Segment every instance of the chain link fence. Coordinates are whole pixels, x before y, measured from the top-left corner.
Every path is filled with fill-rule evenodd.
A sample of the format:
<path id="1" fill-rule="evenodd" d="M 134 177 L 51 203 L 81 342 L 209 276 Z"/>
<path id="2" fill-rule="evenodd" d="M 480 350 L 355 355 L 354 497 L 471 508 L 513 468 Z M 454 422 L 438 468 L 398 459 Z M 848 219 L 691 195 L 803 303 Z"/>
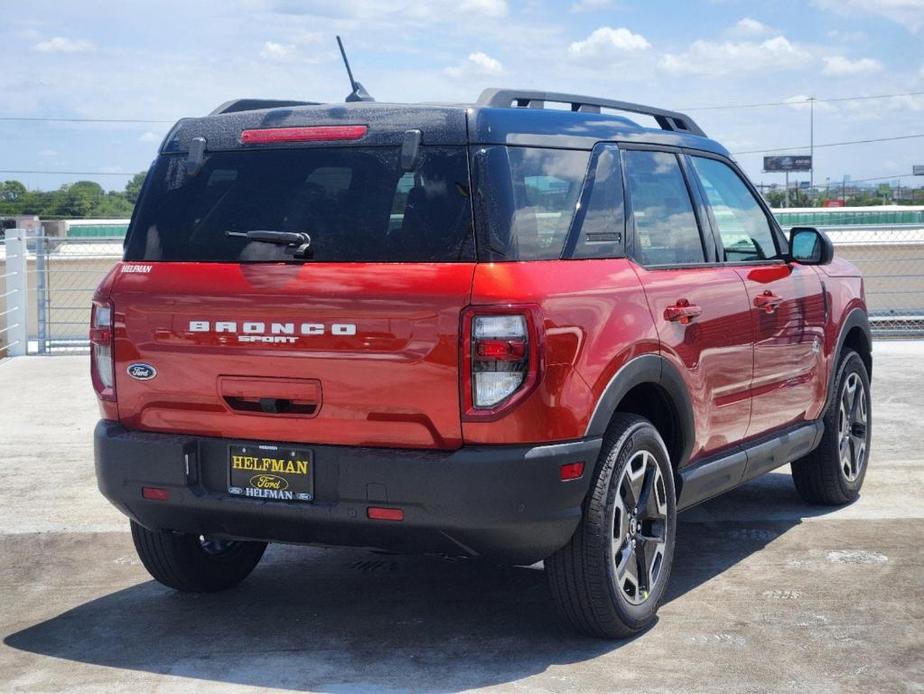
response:
<path id="1" fill-rule="evenodd" d="M 0 359 L 17 353 L 17 348 L 27 353 L 49 354 L 87 351 L 90 304 L 96 286 L 122 254 L 122 239 L 106 236 L 54 237 L 31 237 L 23 244 L 6 244 L 0 235 Z M 872 329 L 877 338 L 924 337 L 924 225 L 830 227 L 825 229 L 834 242 L 837 254 L 858 266 L 863 273 Z M 23 323 L 30 328 L 23 338 L 18 336 Z M 25 281 L 18 275 L 25 269 Z M 24 284 L 25 293 L 17 289 Z"/>
<path id="2" fill-rule="evenodd" d="M 924 225 L 907 225 L 831 227 L 825 229 L 834 243 L 837 255 L 855 264 L 863 274 L 867 303 L 873 335 L 878 338 L 924 337 Z"/>
<path id="3" fill-rule="evenodd" d="M 92 297 L 96 286 L 122 255 L 122 239 L 107 237 L 79 237 L 27 236 L 22 240 L 4 241 L 0 249 L 0 358 L 17 354 L 50 354 L 88 351 L 89 314 Z"/>

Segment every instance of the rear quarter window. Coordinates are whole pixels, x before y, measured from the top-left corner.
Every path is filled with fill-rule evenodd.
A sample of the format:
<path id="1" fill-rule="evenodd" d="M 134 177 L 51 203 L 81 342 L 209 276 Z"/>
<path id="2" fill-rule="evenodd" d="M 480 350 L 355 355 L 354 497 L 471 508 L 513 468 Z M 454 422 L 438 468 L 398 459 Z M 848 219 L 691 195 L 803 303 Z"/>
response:
<path id="1" fill-rule="evenodd" d="M 590 152 L 532 147 L 490 146 L 477 148 L 474 154 L 475 200 L 478 222 L 479 258 L 484 261 L 557 259 L 561 256 L 587 171 Z"/>

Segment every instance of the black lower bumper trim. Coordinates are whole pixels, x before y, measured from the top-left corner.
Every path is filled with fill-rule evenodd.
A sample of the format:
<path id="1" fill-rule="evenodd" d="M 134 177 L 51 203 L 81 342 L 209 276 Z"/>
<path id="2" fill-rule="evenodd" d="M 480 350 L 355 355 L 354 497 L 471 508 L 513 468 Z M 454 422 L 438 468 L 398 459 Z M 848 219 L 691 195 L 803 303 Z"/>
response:
<path id="1" fill-rule="evenodd" d="M 101 421 L 95 431 L 96 470 L 100 491 L 125 514 L 148 528 L 269 541 L 368 546 L 410 552 L 478 555 L 512 563 L 530 563 L 543 559 L 567 543 L 579 520 L 583 501 L 601 445 L 600 438 L 538 446 L 477 446 L 448 452 L 312 445 L 315 469 L 315 499 L 313 503 L 266 501 L 228 495 L 228 445 L 255 443 L 248 441 L 130 431 L 113 422 Z M 403 522 L 368 520 L 368 506 L 401 507 L 404 511 Z M 561 464 L 585 460 L 585 475 L 580 479 L 563 483 L 559 478 Z M 141 497 L 145 485 L 169 489 L 169 500 L 159 502 Z"/>

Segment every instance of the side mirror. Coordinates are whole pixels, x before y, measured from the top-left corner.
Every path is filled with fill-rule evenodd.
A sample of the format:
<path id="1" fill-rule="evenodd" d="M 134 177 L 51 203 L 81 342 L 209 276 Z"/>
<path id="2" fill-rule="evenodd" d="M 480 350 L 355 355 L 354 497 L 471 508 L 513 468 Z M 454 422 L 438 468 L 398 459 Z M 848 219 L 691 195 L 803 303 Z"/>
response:
<path id="1" fill-rule="evenodd" d="M 833 260 L 834 252 L 833 244 L 828 236 L 824 232 L 812 227 L 793 227 L 790 231 L 790 260 L 806 265 L 827 265 Z"/>

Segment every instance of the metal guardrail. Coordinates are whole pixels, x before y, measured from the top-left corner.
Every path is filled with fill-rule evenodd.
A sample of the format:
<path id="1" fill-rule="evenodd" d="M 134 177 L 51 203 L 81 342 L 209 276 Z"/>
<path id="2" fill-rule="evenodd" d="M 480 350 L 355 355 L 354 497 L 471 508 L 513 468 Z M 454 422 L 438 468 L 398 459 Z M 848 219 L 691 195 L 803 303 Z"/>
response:
<path id="1" fill-rule="evenodd" d="M 95 287 L 122 254 L 122 239 L 109 237 L 27 237 L 23 230 L 9 230 L 0 242 L 0 358 L 17 355 L 85 352 L 89 349 L 88 339 L 90 304 Z M 828 230 L 839 256 L 851 261 L 863 272 L 872 329 L 877 338 L 924 337 L 924 226 L 896 225 Z"/>

